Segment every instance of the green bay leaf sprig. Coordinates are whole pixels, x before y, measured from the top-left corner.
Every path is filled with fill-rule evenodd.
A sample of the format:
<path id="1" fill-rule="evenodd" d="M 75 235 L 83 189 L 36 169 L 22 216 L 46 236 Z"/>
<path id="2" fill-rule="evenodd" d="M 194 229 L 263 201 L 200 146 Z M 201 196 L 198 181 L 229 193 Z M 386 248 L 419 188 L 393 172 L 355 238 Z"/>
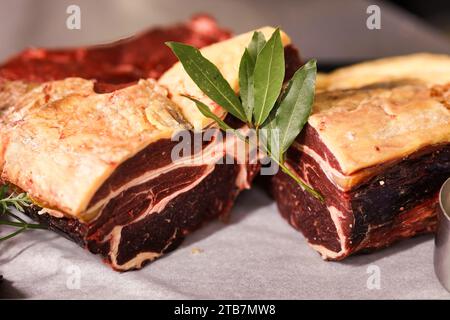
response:
<path id="1" fill-rule="evenodd" d="M 271 38 L 266 43 L 257 55 L 253 76 L 254 94 L 254 115 L 253 119 L 255 127 L 259 127 L 265 122 L 276 102 L 280 94 L 282 88 L 285 72 L 284 48 L 281 41 L 280 30 L 276 29 Z"/>
<path id="2" fill-rule="evenodd" d="M 242 56 L 239 67 L 239 83 L 240 91 L 237 95 L 215 65 L 203 56 L 197 48 L 177 42 L 166 42 L 179 60 L 190 77 L 206 96 L 237 118 L 244 122 L 251 128 L 255 129 L 258 137 L 265 140 L 264 150 L 270 158 L 276 162 L 284 172 L 292 178 L 313 196 L 322 201 L 322 195 L 303 181 L 285 165 L 284 160 L 285 153 L 303 128 L 310 116 L 314 99 L 316 72 L 317 74 L 316 60 L 310 60 L 305 65 L 298 69 L 283 90 L 283 83 L 285 75 L 284 49 L 278 27 L 267 42 L 262 32 L 255 31 L 251 40 Z M 206 104 L 186 94 L 184 96 L 194 102 L 201 113 L 206 117 L 215 121 L 222 130 L 233 130 L 225 122 L 212 112 Z M 240 138 L 247 141 L 237 130 L 233 131 Z"/>
<path id="3" fill-rule="evenodd" d="M 7 184 L 0 186 L 0 225 L 5 225 L 11 227 L 17 228 L 16 230 L 4 236 L 0 236 L 0 241 L 4 241 L 14 237 L 23 232 L 27 230 L 34 229 L 46 229 L 45 227 L 39 224 L 31 223 L 28 222 L 12 211 L 11 208 L 15 208 L 18 212 L 23 213 L 25 207 L 31 206 L 31 201 L 26 193 L 19 193 L 11 192 L 10 188 Z"/>

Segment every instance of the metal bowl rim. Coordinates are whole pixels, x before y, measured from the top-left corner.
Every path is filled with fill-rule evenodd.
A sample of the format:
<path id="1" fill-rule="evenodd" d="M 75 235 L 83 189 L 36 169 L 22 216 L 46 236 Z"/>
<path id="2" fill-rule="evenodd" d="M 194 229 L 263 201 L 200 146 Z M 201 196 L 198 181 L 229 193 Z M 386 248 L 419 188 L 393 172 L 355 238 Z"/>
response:
<path id="1" fill-rule="evenodd" d="M 444 208 L 443 197 L 444 199 L 444 190 L 446 194 L 449 194 L 450 192 L 450 178 L 448 178 L 444 183 L 441 188 L 439 194 L 439 203 L 441 211 L 443 215 L 448 220 L 446 221 L 450 221 L 450 212 Z"/>

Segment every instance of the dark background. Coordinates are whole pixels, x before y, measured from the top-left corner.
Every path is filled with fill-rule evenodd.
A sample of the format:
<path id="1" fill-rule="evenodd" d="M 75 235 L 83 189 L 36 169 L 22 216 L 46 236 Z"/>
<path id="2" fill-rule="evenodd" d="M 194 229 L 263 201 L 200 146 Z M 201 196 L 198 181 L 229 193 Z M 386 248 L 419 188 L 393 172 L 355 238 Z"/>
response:
<path id="1" fill-rule="evenodd" d="M 86 45 L 105 43 L 129 36 L 153 26 L 170 24 L 187 20 L 192 15 L 200 12 L 209 14 L 215 17 L 221 25 L 239 33 L 266 25 L 280 26 L 289 34 L 304 58 L 316 58 L 323 63 L 344 63 L 380 57 L 420 52 L 450 53 L 450 0 L 397 0 L 389 1 L 355 0 L 179 0 L 0 0 L 0 61 L 27 47 L 60 47 Z M 66 8 L 72 4 L 80 5 L 82 26 L 80 30 L 67 30 L 66 25 Z M 377 4 L 381 10 L 381 30 L 369 30 L 366 25 L 367 15 L 366 10 L 370 4 Z"/>
<path id="2" fill-rule="evenodd" d="M 389 2 L 391 2 L 425 20 L 432 25 L 441 30 L 450 38 L 450 0 L 393 0 Z"/>

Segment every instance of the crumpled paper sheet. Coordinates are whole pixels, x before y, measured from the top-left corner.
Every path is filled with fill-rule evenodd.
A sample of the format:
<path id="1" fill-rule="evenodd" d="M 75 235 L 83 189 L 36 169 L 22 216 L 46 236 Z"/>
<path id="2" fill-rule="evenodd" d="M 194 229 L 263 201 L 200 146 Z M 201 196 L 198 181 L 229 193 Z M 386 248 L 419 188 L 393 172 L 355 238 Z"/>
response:
<path id="1" fill-rule="evenodd" d="M 371 254 L 354 256 L 342 262 L 326 262 L 306 244 L 304 238 L 281 218 L 272 200 L 262 191 L 256 188 L 242 194 L 233 210 L 230 222 L 213 221 L 188 237 L 179 249 L 137 271 L 116 273 L 103 264 L 99 256 L 92 255 L 75 244 L 49 231 L 31 231 L 14 239 L 0 244 L 0 272 L 6 280 L 0 286 L 0 297 L 43 299 L 252 299 L 406 299 L 450 298 L 450 294 L 441 287 L 433 271 L 433 236 L 424 236 L 404 241 L 386 249 Z"/>

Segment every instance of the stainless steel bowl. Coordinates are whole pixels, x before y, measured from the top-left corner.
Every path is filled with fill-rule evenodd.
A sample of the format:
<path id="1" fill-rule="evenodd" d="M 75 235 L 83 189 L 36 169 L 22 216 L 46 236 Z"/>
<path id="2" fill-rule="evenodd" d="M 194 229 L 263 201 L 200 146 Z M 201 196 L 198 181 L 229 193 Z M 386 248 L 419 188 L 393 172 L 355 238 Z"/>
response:
<path id="1" fill-rule="evenodd" d="M 437 277 L 443 286 L 450 292 L 450 178 L 443 185 L 440 191 L 439 196 L 438 221 L 438 226 L 435 239 L 434 262 L 434 266 Z"/>

